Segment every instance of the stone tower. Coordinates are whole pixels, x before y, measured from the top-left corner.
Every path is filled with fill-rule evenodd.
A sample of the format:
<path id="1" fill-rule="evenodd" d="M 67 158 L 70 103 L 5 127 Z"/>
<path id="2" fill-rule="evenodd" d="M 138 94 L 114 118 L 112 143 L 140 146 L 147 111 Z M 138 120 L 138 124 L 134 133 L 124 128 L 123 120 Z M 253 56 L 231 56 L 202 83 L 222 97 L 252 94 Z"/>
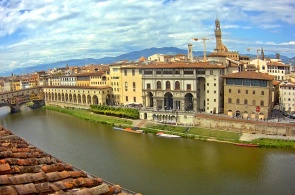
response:
<path id="1" fill-rule="evenodd" d="M 264 51 L 262 47 L 261 50 L 261 60 L 263 60 L 264 62 L 265 58 Z"/>
<path id="2" fill-rule="evenodd" d="M 216 44 L 216 48 L 214 49 L 217 53 L 218 52 L 222 51 L 223 46 L 222 42 L 222 38 L 220 25 L 220 21 L 216 18 L 215 23 L 215 34 Z"/>
<path id="3" fill-rule="evenodd" d="M 190 42 L 188 45 L 188 60 L 191 62 L 193 62 L 193 54 L 192 45 Z"/>

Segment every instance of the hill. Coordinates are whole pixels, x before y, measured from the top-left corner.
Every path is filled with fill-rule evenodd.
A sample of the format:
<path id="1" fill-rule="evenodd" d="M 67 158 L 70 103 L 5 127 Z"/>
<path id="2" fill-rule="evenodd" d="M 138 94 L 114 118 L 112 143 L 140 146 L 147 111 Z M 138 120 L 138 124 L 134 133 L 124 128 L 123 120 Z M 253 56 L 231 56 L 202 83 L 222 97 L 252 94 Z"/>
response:
<path id="1" fill-rule="evenodd" d="M 154 54 L 176 55 L 177 54 L 187 54 L 187 50 L 174 47 L 170 47 L 156 48 L 152 47 L 154 48 L 145 49 L 138 51 L 134 51 L 114 57 L 106 57 L 98 59 L 91 58 L 79 59 L 71 59 L 64 61 L 60 61 L 52 63 L 41 64 L 33 66 L 24 67 L 16 68 L 13 70 L 13 74 L 17 75 L 31 73 L 42 70 L 46 70 L 56 68 L 65 67 L 67 63 L 70 66 L 83 66 L 89 64 L 109 64 L 122 60 L 136 61 L 137 60 L 142 56 L 146 58 Z M 295 56 L 294 58 L 290 58 L 281 55 L 281 58 L 283 62 L 288 63 L 295 65 Z M 203 56 L 203 51 L 197 51 L 192 53 L 195 56 Z M 11 72 L 2 72 L 1 76 L 7 76 L 11 74 Z M 251 54 L 240 54 L 242 55 L 246 55 L 252 58 L 256 58 L 256 56 Z M 270 55 L 266 57 L 275 58 L 275 55 Z M 207 52 L 207 54 L 211 53 L 212 52 Z"/>

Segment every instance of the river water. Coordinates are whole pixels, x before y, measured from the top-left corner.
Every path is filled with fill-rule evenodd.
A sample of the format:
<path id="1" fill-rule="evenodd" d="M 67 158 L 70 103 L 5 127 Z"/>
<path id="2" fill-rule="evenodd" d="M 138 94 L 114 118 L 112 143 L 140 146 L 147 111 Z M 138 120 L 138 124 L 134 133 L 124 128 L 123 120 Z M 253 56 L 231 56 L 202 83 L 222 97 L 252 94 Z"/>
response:
<path id="1" fill-rule="evenodd" d="M 289 150 L 239 147 L 230 144 L 218 143 L 198 140 L 161 138 L 151 134 L 135 134 L 114 130 L 109 126 L 79 119 L 57 112 L 40 109 L 31 110 L 25 109 L 15 114 L 5 114 L 9 108 L 2 107 L 0 111 L 0 123 L 17 135 L 50 154 L 72 165 L 108 181 L 133 191 L 148 195 L 219 194 L 295 194 L 295 150 Z"/>

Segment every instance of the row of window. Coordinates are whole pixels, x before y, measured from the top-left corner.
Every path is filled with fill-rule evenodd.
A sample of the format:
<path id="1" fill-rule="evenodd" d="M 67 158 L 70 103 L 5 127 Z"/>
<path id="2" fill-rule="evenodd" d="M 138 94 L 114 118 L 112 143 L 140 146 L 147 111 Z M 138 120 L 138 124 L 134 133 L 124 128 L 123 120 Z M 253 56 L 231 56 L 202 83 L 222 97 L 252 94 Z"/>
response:
<path id="1" fill-rule="evenodd" d="M 91 82 L 91 85 L 106 85 L 106 82 Z"/>
<path id="2" fill-rule="evenodd" d="M 174 90 L 180 90 L 180 82 L 178 81 L 177 80 L 174 84 Z M 165 85 L 165 89 L 167 90 L 171 90 L 171 85 L 170 81 L 166 81 Z M 157 81 L 156 86 L 157 84 L 157 90 L 161 90 L 162 89 L 162 85 L 161 81 Z M 146 87 L 148 91 L 149 90 L 151 89 L 151 84 L 149 83 L 148 82 Z M 187 84 L 186 86 L 186 90 L 191 90 L 191 84 Z"/>
<path id="3" fill-rule="evenodd" d="M 127 95 L 125 98 L 126 102 L 130 101 L 129 100 L 129 97 Z M 133 97 L 133 103 L 136 103 L 136 97 Z"/>
<path id="4" fill-rule="evenodd" d="M 228 104 L 233 103 L 232 98 L 228 98 L 228 103 L 230 103 Z M 237 104 L 241 104 L 239 97 L 238 100 L 237 98 L 235 103 Z M 253 100 L 252 102 L 252 106 L 256 106 L 256 100 Z M 264 106 L 264 102 L 262 99 L 260 102 L 260 106 Z M 246 99 L 244 99 L 244 104 L 247 105 L 248 105 L 248 100 Z"/>
<path id="5" fill-rule="evenodd" d="M 155 70 L 154 70 L 156 75 L 179 75 L 181 74 L 181 70 L 179 69 L 157 69 Z M 186 75 L 203 74 L 205 74 L 206 70 L 204 69 L 183 69 L 183 74 Z M 145 75 L 151 75 L 153 74 L 153 70 L 151 69 L 145 69 L 143 73 Z M 212 70 L 211 69 L 209 74 L 212 75 L 214 74 L 214 71 Z M 223 70 L 220 70 L 220 74 L 223 75 Z"/>
<path id="6" fill-rule="evenodd" d="M 135 71 L 136 70 L 132 69 L 132 76 L 135 76 Z M 128 71 L 126 70 L 124 70 L 124 76 L 127 76 Z M 139 74 L 141 74 L 141 71 L 139 71 Z"/>
<path id="7" fill-rule="evenodd" d="M 255 90 L 253 90 L 252 93 L 254 96 L 256 94 Z M 249 91 L 247 90 L 245 90 L 245 94 L 249 94 Z M 264 95 L 266 93 L 263 91 L 261 91 L 261 95 Z M 237 93 L 241 93 L 241 90 L 239 89 L 238 88 Z M 232 89 L 229 89 L 229 93 L 232 93 Z"/>
<path id="8" fill-rule="evenodd" d="M 252 86 L 267 87 L 267 81 L 265 80 L 252 79 L 248 79 L 232 78 L 227 78 L 226 80 L 226 84 L 229 85 L 239 85 L 248 86 Z"/>

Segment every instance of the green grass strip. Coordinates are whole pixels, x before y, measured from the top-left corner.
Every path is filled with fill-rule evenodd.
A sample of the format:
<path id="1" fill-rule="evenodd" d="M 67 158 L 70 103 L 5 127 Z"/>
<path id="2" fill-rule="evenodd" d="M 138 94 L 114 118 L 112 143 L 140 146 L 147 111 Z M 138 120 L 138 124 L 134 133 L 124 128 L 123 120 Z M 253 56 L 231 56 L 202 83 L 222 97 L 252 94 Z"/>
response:
<path id="1" fill-rule="evenodd" d="M 132 121 L 131 120 L 118 118 L 95 114 L 91 112 L 88 110 L 74 109 L 70 109 L 52 106 L 43 106 L 45 109 L 59 112 L 74 116 L 75 117 L 82 119 L 99 123 L 112 125 L 112 126 L 116 124 L 125 125 L 132 125 Z"/>

